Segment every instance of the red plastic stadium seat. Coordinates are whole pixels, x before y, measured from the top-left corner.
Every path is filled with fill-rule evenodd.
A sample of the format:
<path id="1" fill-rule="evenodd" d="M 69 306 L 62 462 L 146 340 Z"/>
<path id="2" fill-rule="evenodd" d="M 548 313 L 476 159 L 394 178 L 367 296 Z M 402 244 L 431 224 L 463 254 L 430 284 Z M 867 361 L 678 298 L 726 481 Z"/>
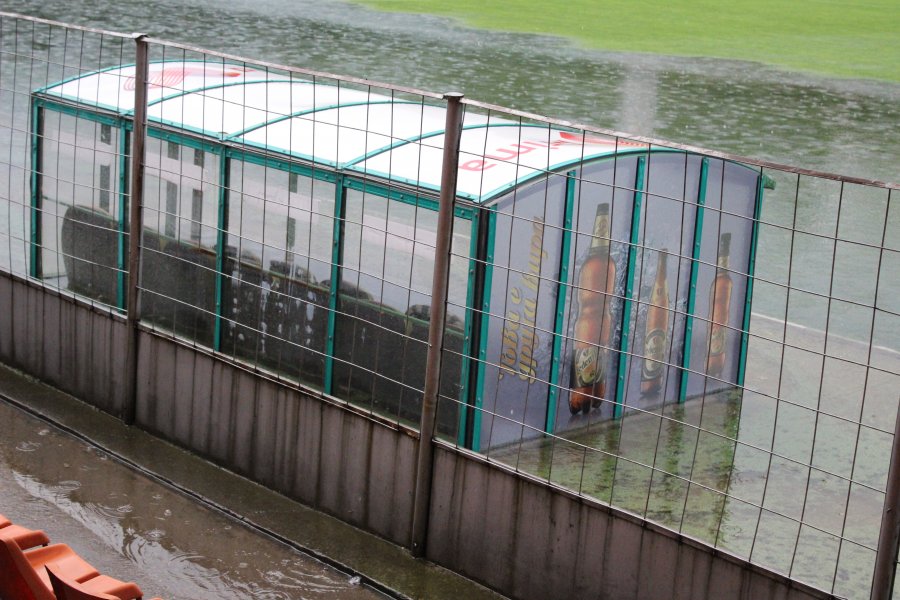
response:
<path id="1" fill-rule="evenodd" d="M 0 529 L 4 537 L 13 539 L 19 546 L 23 550 L 25 550 L 39 546 L 45 546 L 49 544 L 49 539 L 45 532 L 38 530 L 33 530 L 13 524 Z"/>
<path id="2" fill-rule="evenodd" d="M 65 544 L 56 544 L 24 552 L 11 537 L 5 537 L 0 528 L 0 597 L 17 600 L 55 600 L 44 566 L 47 562 L 55 562 L 68 577 L 77 580 L 86 580 L 99 574 L 94 568 L 79 557 Z"/>
<path id="3" fill-rule="evenodd" d="M 50 564 L 45 567 L 57 600 L 128 600 L 141 598 L 141 590 L 133 583 L 124 583 L 102 575 L 83 583 L 78 582 L 67 577 L 59 572 L 55 565 Z M 121 588 L 116 591 L 111 591 L 111 582 L 117 582 Z"/>
<path id="4" fill-rule="evenodd" d="M 20 548 L 24 550 L 38 546 L 45 546 L 49 544 L 49 538 L 42 530 L 33 530 L 14 524 L 4 516 L 0 514 L 0 529 L 5 537 L 12 537 L 18 544 Z"/>

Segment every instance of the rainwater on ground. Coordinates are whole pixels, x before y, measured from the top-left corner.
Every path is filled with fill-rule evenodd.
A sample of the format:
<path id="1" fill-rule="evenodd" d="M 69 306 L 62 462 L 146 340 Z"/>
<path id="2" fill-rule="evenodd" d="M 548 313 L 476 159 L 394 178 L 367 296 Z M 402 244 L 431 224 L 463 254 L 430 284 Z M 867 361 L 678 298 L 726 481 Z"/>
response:
<path id="1" fill-rule="evenodd" d="M 160 596 L 164 600 L 294 600 L 359 600 L 397 597 L 406 598 L 499 600 L 503 597 L 435 565 L 414 559 L 404 549 L 301 505 L 175 447 L 0 365 L 0 512 L 16 524 L 45 531 L 53 543 L 66 543 L 103 574 L 138 583 L 146 597 Z M 329 565 L 298 549 L 306 549 L 329 560 Z M 231 515 L 240 515 L 251 527 Z M 79 431 L 79 438 L 66 431 Z"/>
<path id="2" fill-rule="evenodd" d="M 147 597 L 160 596 L 171 600 L 230 599 L 249 598 L 278 600 L 291 598 L 364 600 L 387 597 L 368 587 L 352 583 L 352 575 L 343 573 L 214 511 L 118 463 L 102 451 L 6 403 L 0 402 L 0 504 L 3 514 L 16 523 L 46 531 L 54 543 L 66 543 L 104 574 L 137 582 Z"/>

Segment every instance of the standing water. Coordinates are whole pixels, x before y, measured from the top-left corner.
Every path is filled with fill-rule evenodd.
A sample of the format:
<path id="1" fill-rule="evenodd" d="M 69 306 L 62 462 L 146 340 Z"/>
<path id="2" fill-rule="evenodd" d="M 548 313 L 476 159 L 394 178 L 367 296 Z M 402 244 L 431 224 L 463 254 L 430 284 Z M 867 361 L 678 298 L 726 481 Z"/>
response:
<path id="1" fill-rule="evenodd" d="M 138 583 L 147 598 L 159 596 L 167 600 L 246 599 L 372 600 L 386 596 L 360 584 L 357 580 L 283 544 L 262 535 L 122 465 L 95 448 L 3 402 L 0 402 L 0 512 L 15 523 L 46 531 L 53 543 L 66 543 L 103 574 Z"/>

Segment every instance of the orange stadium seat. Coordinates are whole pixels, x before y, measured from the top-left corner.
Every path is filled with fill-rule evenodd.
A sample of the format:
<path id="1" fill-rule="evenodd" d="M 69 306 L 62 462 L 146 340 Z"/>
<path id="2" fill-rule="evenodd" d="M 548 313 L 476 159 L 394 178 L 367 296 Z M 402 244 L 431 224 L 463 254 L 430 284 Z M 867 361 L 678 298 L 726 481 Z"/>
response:
<path id="1" fill-rule="evenodd" d="M 45 546 L 49 544 L 49 539 L 45 532 L 38 530 L 33 530 L 14 524 L 4 516 L 0 514 L 0 529 L 6 537 L 12 537 L 23 550 L 39 546 Z"/>
<path id="2" fill-rule="evenodd" d="M 24 552 L 12 538 L 4 536 L 0 528 L 0 597 L 10 600 L 56 600 L 48 572 L 45 567 L 50 563 L 57 573 L 69 580 L 80 584 L 87 592 L 107 594 L 118 600 L 134 600 L 142 597 L 142 592 L 136 584 L 122 581 L 100 574 L 94 567 L 85 561 L 65 544 L 54 544 Z"/>
<path id="3" fill-rule="evenodd" d="M 95 580 L 89 580 L 85 583 L 80 583 L 66 577 L 58 571 L 55 565 L 50 564 L 45 567 L 52 585 L 57 600 L 121 600 L 123 596 L 94 590 L 92 583 Z M 126 584 L 134 586 L 138 593 L 141 591 L 133 584 Z M 131 598 L 140 598 L 140 596 L 131 596 Z M 152 600 L 160 600 L 158 597 Z M 106 576 L 99 576 L 102 578 Z"/>
<path id="4" fill-rule="evenodd" d="M 25 552 L 20 548 L 15 540 L 4 535 L 0 528 L 0 597 L 18 600 L 55 600 L 47 574 L 43 566 L 49 562 L 54 562 L 67 576 L 76 580 L 87 580 L 100 574 L 65 544 L 55 544 Z"/>

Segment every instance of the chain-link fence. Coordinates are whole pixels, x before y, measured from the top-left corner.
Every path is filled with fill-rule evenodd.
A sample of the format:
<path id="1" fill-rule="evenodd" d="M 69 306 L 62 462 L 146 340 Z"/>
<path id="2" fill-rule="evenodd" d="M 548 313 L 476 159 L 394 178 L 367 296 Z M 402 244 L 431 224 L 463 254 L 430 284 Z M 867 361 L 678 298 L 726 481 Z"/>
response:
<path id="1" fill-rule="evenodd" d="M 447 121 L 447 100 L 435 94 L 248 60 L 178 44 L 2 14 L 0 26 L 0 269 L 135 319 L 139 326 L 252 366 L 288 383 L 319 390 L 398 424 L 433 423 L 439 441 L 472 450 L 557 486 L 612 504 L 747 560 L 841 596 L 869 596 L 879 543 L 900 385 L 900 210 L 896 185 L 817 173 L 591 128 L 464 100 L 459 122 Z M 129 231 L 140 230 L 138 278 L 129 278 Z M 431 324 L 442 325 L 441 362 L 428 362 Z M 454 185 L 451 217 L 439 219 L 440 194 Z M 447 296 L 432 307 L 434 275 L 447 278 Z M 428 376 L 439 382 L 435 414 L 428 411 Z M 450 180 L 444 148 L 459 146 Z M 450 227 L 447 261 L 434 249 Z M 146 104 L 135 106 L 135 90 L 146 90 Z M 134 121 L 146 113 L 146 135 Z"/>

